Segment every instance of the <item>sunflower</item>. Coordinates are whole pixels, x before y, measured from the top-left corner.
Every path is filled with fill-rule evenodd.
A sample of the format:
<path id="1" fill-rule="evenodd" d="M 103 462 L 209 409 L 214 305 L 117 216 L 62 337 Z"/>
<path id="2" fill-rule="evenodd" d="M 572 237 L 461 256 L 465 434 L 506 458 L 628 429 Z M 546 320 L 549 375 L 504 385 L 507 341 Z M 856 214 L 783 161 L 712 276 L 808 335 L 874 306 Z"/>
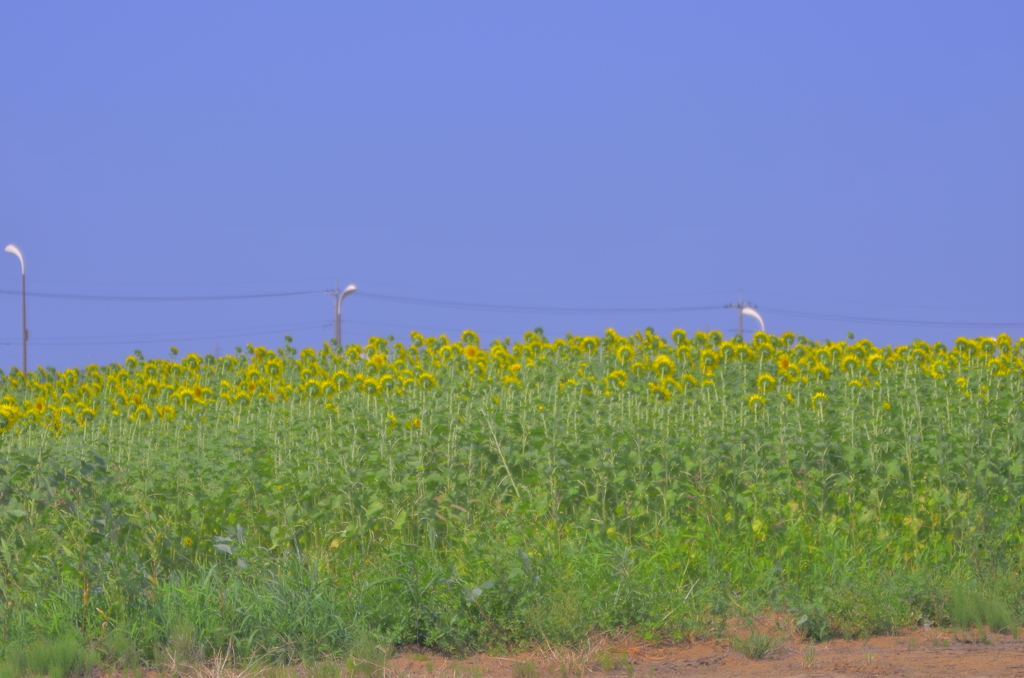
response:
<path id="1" fill-rule="evenodd" d="M 422 372 L 417 378 L 417 382 L 420 387 L 426 390 L 431 389 L 436 386 L 436 378 L 430 372 Z"/>
<path id="2" fill-rule="evenodd" d="M 663 401 L 671 400 L 671 391 L 663 385 L 657 384 L 653 382 L 649 382 L 648 386 L 652 395 L 657 399 Z"/>
<path id="3" fill-rule="evenodd" d="M 977 342 L 973 340 L 963 337 L 957 338 L 954 345 L 957 350 L 969 356 L 974 356 L 977 352 L 979 347 Z"/>
<path id="4" fill-rule="evenodd" d="M 152 417 L 152 411 L 146 404 L 139 404 L 129 418 L 135 421 L 143 421 L 141 422 L 149 421 Z"/>
<path id="5" fill-rule="evenodd" d="M 362 390 L 369 395 L 377 395 L 381 390 L 381 382 L 375 378 L 371 377 L 364 380 L 362 384 Z"/>
<path id="6" fill-rule="evenodd" d="M 84 426 L 95 418 L 96 414 L 95 410 L 87 406 L 81 408 L 78 412 L 77 420 L 80 425 Z"/>
<path id="7" fill-rule="evenodd" d="M 765 406 L 767 401 L 762 395 L 758 394 L 753 394 L 748 399 L 748 406 L 756 412 L 757 411 Z"/>
<path id="8" fill-rule="evenodd" d="M 774 376 L 768 373 L 764 373 L 759 375 L 756 381 L 758 390 L 764 393 L 770 392 L 776 386 L 776 380 Z"/>
<path id="9" fill-rule="evenodd" d="M 5 432 L 12 427 L 19 417 L 19 413 L 16 408 L 6 405 L 0 405 L 0 432 Z"/>
<path id="10" fill-rule="evenodd" d="M 671 376 L 667 376 L 662 379 L 662 385 L 666 387 L 672 387 L 675 391 L 679 392 L 683 392 L 684 388 L 682 384 L 677 380 Z"/>
<path id="11" fill-rule="evenodd" d="M 619 389 L 625 387 L 628 379 L 627 373 L 622 370 L 614 370 L 605 377 L 604 382 L 606 386 L 617 385 Z"/>
<path id="12" fill-rule="evenodd" d="M 351 382 L 351 378 L 348 372 L 342 370 L 334 372 L 333 380 L 336 387 L 340 390 L 347 388 Z"/>
<path id="13" fill-rule="evenodd" d="M 713 369 L 719 364 L 721 355 L 713 349 L 709 348 L 706 348 L 700 351 L 700 364 L 707 369 Z"/>
<path id="14" fill-rule="evenodd" d="M 653 367 L 655 371 L 664 376 L 675 372 L 676 367 L 674 361 L 666 355 L 658 355 L 653 362 Z"/>

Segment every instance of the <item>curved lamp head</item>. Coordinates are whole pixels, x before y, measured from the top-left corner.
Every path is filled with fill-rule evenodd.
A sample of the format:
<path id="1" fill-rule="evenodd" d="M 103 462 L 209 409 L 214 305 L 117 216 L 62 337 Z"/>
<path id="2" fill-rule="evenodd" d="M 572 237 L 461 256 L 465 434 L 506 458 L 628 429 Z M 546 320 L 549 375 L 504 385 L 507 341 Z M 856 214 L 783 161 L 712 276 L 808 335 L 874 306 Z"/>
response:
<path id="1" fill-rule="evenodd" d="M 22 275 L 26 274 L 25 273 L 25 264 L 23 256 L 20 250 L 15 244 L 10 244 L 5 247 L 4 251 L 11 254 L 17 256 L 19 260 L 21 265 Z"/>
<path id="2" fill-rule="evenodd" d="M 760 324 L 762 333 L 765 331 L 765 325 L 763 320 L 759 313 L 753 309 L 749 307 L 744 307 L 741 311 L 743 315 L 747 315 L 757 319 Z"/>
<path id="3" fill-rule="evenodd" d="M 349 284 L 342 292 L 339 299 L 343 299 L 349 295 L 357 291 L 357 286 L 353 284 Z"/>

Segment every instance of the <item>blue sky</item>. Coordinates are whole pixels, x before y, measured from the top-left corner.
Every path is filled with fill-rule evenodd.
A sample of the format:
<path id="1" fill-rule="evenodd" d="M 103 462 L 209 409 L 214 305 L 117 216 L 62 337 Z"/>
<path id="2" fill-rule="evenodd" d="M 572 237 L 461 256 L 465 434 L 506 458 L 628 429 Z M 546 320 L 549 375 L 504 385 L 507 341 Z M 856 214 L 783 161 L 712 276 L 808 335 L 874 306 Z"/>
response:
<path id="1" fill-rule="evenodd" d="M 6 4 L 0 16 L 0 240 L 20 245 L 27 259 L 29 292 L 92 296 L 218 296 L 309 291 L 293 297 L 215 301 L 108 301 L 30 297 L 30 366 L 111 362 L 137 349 L 164 357 L 172 344 L 184 351 L 227 352 L 246 342 L 279 345 L 285 332 L 317 348 L 331 335 L 332 305 L 322 289 L 354 282 L 361 290 L 345 302 L 345 341 L 476 328 L 486 341 L 543 326 L 549 336 L 644 328 L 736 331 L 736 312 L 720 308 L 743 295 L 761 309 L 770 330 L 841 340 L 850 331 L 881 343 L 1024 331 L 1020 260 L 1024 238 L 1024 3 L 352 3 Z M 19 364 L 20 299 L 0 293 L 0 365 Z M 13 256 L 1 255 L 0 291 L 18 291 L 19 269 Z M 465 303 L 458 308 L 395 302 L 386 296 Z"/>

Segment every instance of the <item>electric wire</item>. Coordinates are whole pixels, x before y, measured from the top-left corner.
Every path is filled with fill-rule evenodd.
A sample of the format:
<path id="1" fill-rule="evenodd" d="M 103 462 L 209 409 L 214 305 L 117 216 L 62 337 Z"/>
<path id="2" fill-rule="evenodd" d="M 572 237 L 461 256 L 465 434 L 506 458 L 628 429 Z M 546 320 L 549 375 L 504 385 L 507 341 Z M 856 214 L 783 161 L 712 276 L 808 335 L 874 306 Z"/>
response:
<path id="1" fill-rule="evenodd" d="M 761 310 L 780 315 L 810 319 L 878 324 L 945 327 L 1024 327 L 1024 323 L 1000 322 L 952 321 L 936 321 L 850 316 L 786 310 L 760 306 Z"/>
<path id="2" fill-rule="evenodd" d="M 84 301 L 156 302 L 224 301 L 267 298 L 290 297 L 317 294 L 322 294 L 324 290 L 314 290 L 310 291 L 297 291 L 273 293 L 232 295 L 194 296 L 125 296 L 103 295 L 83 295 L 37 292 L 26 292 L 27 296 L 32 297 Z M 0 290 L 0 294 L 17 296 L 21 296 L 21 291 Z"/>
<path id="3" fill-rule="evenodd" d="M 605 307 L 549 306 L 499 304 L 415 297 L 361 291 L 355 298 L 383 302 L 435 308 L 472 311 L 529 314 L 580 315 L 609 314 L 656 314 L 721 310 L 735 306 L 730 304 L 693 306 Z M 31 342 L 38 346 L 87 346 L 165 343 L 171 341 L 190 341 L 224 339 L 248 336 L 261 336 L 283 331 L 296 331 L 325 328 L 331 325 L 318 323 L 267 328 L 253 328 L 232 330 L 227 333 L 211 333 L 193 332 L 171 335 L 167 334 L 134 336 L 130 338 L 102 337 L 37 339 Z M 147 296 L 70 294 L 43 292 L 28 292 L 26 296 L 75 301 L 143 302 L 203 302 L 282 298 L 324 294 L 325 290 L 295 290 L 268 293 L 192 296 Z M 761 306 L 761 310 L 775 315 L 823 321 L 908 326 L 939 327 L 1015 328 L 1024 326 L 1024 322 L 991 322 L 920 320 L 846 315 L 803 311 Z M 0 290 L 1 295 L 21 296 L 21 291 Z M 348 321 L 352 324 L 386 326 L 381 324 Z M 20 342 L 0 342 L 0 345 L 13 345 Z M 389 325 L 396 328 L 402 325 Z"/>
<path id="4" fill-rule="evenodd" d="M 151 336 L 144 338 L 99 338 L 80 340 L 61 339 L 59 338 L 34 340 L 32 344 L 38 346 L 101 346 L 108 345 L 112 346 L 130 344 L 161 344 L 165 343 L 223 339 L 252 336 L 262 336 L 284 332 L 294 332 L 315 329 L 323 329 L 331 327 L 331 323 L 316 323 L 312 324 L 282 326 L 274 328 L 258 328 L 231 330 L 224 334 L 195 333 L 191 336 L 175 335 L 165 335 L 158 337 Z M 18 342 L 2 342 L 2 345 L 13 345 Z"/>
<path id="5" fill-rule="evenodd" d="M 712 306 L 627 308 L 623 307 L 560 307 L 538 306 L 503 305 L 418 298 L 365 292 L 361 292 L 359 297 L 389 302 L 451 309 L 522 313 L 583 314 L 601 314 L 605 313 L 626 314 L 661 313 L 714 310 L 724 307 L 719 305 Z"/>

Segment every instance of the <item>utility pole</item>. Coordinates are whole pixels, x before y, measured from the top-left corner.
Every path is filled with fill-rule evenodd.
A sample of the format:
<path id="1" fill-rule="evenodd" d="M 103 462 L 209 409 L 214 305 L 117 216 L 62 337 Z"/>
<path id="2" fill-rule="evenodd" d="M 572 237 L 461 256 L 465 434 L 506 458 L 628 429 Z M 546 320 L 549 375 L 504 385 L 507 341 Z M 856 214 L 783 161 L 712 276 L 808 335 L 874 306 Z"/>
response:
<path id="1" fill-rule="evenodd" d="M 748 315 L 758 320 L 760 324 L 762 333 L 765 329 L 764 322 L 760 315 L 755 309 L 757 308 L 755 304 L 747 303 L 743 301 L 742 290 L 740 290 L 740 301 L 727 305 L 726 308 L 737 308 L 738 312 L 738 332 L 741 337 L 743 336 L 743 319 L 744 315 Z"/>
<path id="2" fill-rule="evenodd" d="M 743 336 L 743 309 L 744 305 L 743 298 L 743 293 L 741 289 L 739 292 L 740 296 L 740 300 L 738 304 L 738 332 L 741 337 Z"/>
<path id="3" fill-rule="evenodd" d="M 328 290 L 327 294 L 334 297 L 335 301 L 334 306 L 334 339 L 340 350 L 342 337 L 341 330 L 341 317 L 342 301 L 349 295 L 357 291 L 357 285 L 351 284 L 343 289 L 339 289 L 338 281 L 336 278 L 336 284 L 334 290 Z"/>
<path id="4" fill-rule="evenodd" d="M 25 265 L 24 258 L 19 248 L 13 244 L 9 244 L 4 251 L 11 254 L 15 255 L 19 260 L 21 267 L 22 299 L 22 350 L 23 366 L 22 370 L 23 374 L 27 374 L 27 342 L 29 334 L 27 327 L 26 294 L 26 288 Z"/>

